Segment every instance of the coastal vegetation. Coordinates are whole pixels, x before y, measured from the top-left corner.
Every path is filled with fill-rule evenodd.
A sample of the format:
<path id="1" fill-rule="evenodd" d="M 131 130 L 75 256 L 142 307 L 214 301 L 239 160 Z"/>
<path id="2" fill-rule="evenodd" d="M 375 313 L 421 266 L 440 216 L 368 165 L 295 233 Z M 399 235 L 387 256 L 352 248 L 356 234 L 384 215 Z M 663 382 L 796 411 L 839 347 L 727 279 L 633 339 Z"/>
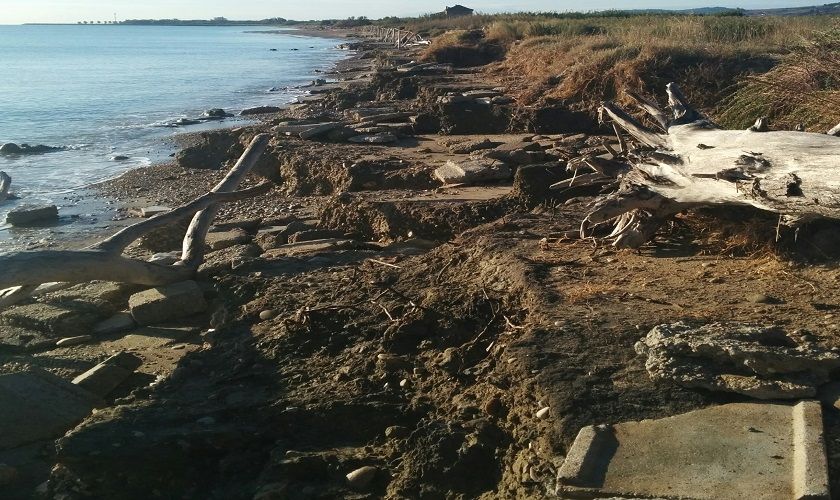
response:
<path id="1" fill-rule="evenodd" d="M 407 29 L 434 37 L 424 56 L 426 60 L 464 66 L 493 63 L 484 70 L 502 78 L 514 89 L 521 105 L 561 99 L 576 109 L 595 109 L 603 99 L 628 104 L 626 90 L 652 96 L 670 81 L 681 81 L 700 109 L 729 127 L 746 128 L 759 116 L 766 115 L 779 126 L 792 127 L 802 122 L 806 127 L 831 128 L 840 99 L 840 67 L 837 62 L 840 37 L 840 16 L 759 17 L 728 15 L 669 15 L 613 11 L 594 14 L 517 14 L 447 19 L 427 17 L 404 21 Z"/>

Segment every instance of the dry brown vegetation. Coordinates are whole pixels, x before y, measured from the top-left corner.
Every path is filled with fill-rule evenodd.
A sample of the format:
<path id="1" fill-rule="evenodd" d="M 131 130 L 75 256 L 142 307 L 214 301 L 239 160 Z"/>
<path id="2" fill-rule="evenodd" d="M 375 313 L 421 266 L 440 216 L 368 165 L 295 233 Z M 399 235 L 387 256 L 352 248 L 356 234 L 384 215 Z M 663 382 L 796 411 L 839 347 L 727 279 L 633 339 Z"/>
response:
<path id="1" fill-rule="evenodd" d="M 699 108 L 729 127 L 746 127 L 759 116 L 768 115 L 777 126 L 790 127 L 801 122 L 810 127 L 824 129 L 837 123 L 840 105 L 840 18 L 828 16 L 792 17 L 736 17 L 647 15 L 624 16 L 612 15 L 555 19 L 538 15 L 482 16 L 452 20 L 418 20 L 416 28 L 440 30 L 448 23 L 451 30 L 438 37 L 426 52 L 426 59 L 463 65 L 476 65 L 504 59 L 487 69 L 505 79 L 524 105 L 547 99 L 559 99 L 578 109 L 595 109 L 602 100 L 624 101 L 624 91 L 631 90 L 656 98 L 668 81 L 678 81 Z"/>

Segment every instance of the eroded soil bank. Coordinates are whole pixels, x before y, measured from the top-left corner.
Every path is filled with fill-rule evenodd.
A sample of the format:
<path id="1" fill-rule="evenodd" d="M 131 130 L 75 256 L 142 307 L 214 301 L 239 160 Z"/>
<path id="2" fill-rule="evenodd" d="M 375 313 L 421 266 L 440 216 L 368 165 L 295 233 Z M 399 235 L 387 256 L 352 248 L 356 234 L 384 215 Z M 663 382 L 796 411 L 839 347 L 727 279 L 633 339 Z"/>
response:
<path id="1" fill-rule="evenodd" d="M 445 66 L 399 67 L 417 54 L 363 43 L 358 59 L 333 76 L 339 80 L 301 105 L 265 118 L 261 126 L 198 135 L 178 156 L 176 163 L 133 171 L 101 188 L 129 205 L 178 205 L 214 186 L 256 133 L 269 130 L 275 137 L 248 185 L 267 177 L 277 183 L 268 195 L 223 207 L 197 280 L 209 305 L 203 313 L 155 325 L 93 336 L 82 345 L 55 347 L 55 339 L 85 333 L 126 307 L 136 288 L 100 284 L 51 293 L 4 313 L 2 374 L 38 366 L 70 380 L 116 351 L 131 351 L 144 362 L 134 375 L 106 397 L 103 406 L 60 439 L 34 443 L 0 456 L 18 471 L 4 486 L 16 498 L 29 498 L 36 485 L 42 497 L 67 499 L 124 498 L 304 499 L 315 498 L 543 498 L 555 494 L 557 470 L 581 426 L 663 417 L 719 403 L 750 400 L 746 397 L 652 381 L 633 345 L 661 323 L 727 321 L 780 325 L 798 341 L 838 348 L 839 268 L 828 255 L 833 229 L 813 230 L 787 253 L 743 252 L 720 243 L 724 236 L 705 234 L 695 218 L 687 218 L 640 252 L 618 252 L 569 237 L 578 228 L 590 191 L 548 191 L 547 186 L 570 176 L 565 162 L 615 140 L 589 116 L 556 109 L 521 109 L 479 68 L 455 70 Z M 485 161 L 500 158 L 510 169 L 509 177 L 445 186 L 434 172 L 448 162 Z M 171 227 L 144 238 L 128 252 L 145 257 L 178 249 L 184 228 Z M 829 407 L 825 411 L 829 464 L 835 478 L 840 464 L 838 413 Z M 289 126 L 337 122 L 342 124 L 309 140 L 284 134 Z M 14 313 L 28 307 L 30 312 L 67 311 L 60 321 Z M 385 144 L 348 142 L 359 136 L 388 138 Z"/>

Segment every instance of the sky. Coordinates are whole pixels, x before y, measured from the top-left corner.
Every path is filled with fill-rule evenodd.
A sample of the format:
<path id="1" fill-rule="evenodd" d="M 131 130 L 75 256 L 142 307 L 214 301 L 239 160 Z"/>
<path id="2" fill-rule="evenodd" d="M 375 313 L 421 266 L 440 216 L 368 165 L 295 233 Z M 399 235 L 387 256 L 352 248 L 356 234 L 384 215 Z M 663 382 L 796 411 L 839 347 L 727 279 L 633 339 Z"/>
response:
<path id="1" fill-rule="evenodd" d="M 406 16 L 442 11 L 447 0 L 414 0 L 410 2 L 385 0 L 183 0 L 0 0 L 0 24 L 17 24 L 29 22 L 75 22 L 85 20 L 105 21 L 114 19 L 115 13 L 118 20 L 148 18 L 206 19 L 216 17 L 224 17 L 235 20 L 279 17 L 300 20 L 365 16 L 376 18 L 393 15 Z M 737 1 L 715 0 L 590 0 L 586 2 L 561 0 L 448 0 L 453 4 L 459 2 L 482 13 L 521 11 L 561 11 L 651 8 L 667 8 L 676 9 L 715 6 L 754 8 L 792 7 L 824 4 L 831 0 L 755 0 Z"/>

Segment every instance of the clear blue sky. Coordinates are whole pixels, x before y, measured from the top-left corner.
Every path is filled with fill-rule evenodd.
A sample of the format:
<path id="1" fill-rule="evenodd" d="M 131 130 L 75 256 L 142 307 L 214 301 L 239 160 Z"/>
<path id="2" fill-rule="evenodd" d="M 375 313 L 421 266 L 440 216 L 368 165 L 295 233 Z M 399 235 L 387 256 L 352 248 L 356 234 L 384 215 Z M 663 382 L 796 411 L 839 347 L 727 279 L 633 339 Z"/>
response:
<path id="1" fill-rule="evenodd" d="M 392 0 L 142 0 L 1 0 L 0 5 L 0 24 L 15 24 L 27 22 L 74 22 L 82 20 L 112 20 L 115 13 L 118 19 L 153 18 L 205 19 L 220 16 L 232 19 L 259 19 L 277 17 L 303 20 L 308 19 L 339 18 L 363 15 L 376 18 L 391 15 L 413 15 L 441 11 L 447 1 L 415 0 L 411 2 Z M 716 6 L 752 8 L 792 7 L 827 3 L 831 0 L 749 0 L 743 1 L 705 0 L 591 0 L 586 2 L 562 0 L 467 0 L 460 3 L 486 13 L 529 10 L 556 11 L 649 8 L 684 8 Z M 449 0 L 450 5 L 461 0 Z"/>

